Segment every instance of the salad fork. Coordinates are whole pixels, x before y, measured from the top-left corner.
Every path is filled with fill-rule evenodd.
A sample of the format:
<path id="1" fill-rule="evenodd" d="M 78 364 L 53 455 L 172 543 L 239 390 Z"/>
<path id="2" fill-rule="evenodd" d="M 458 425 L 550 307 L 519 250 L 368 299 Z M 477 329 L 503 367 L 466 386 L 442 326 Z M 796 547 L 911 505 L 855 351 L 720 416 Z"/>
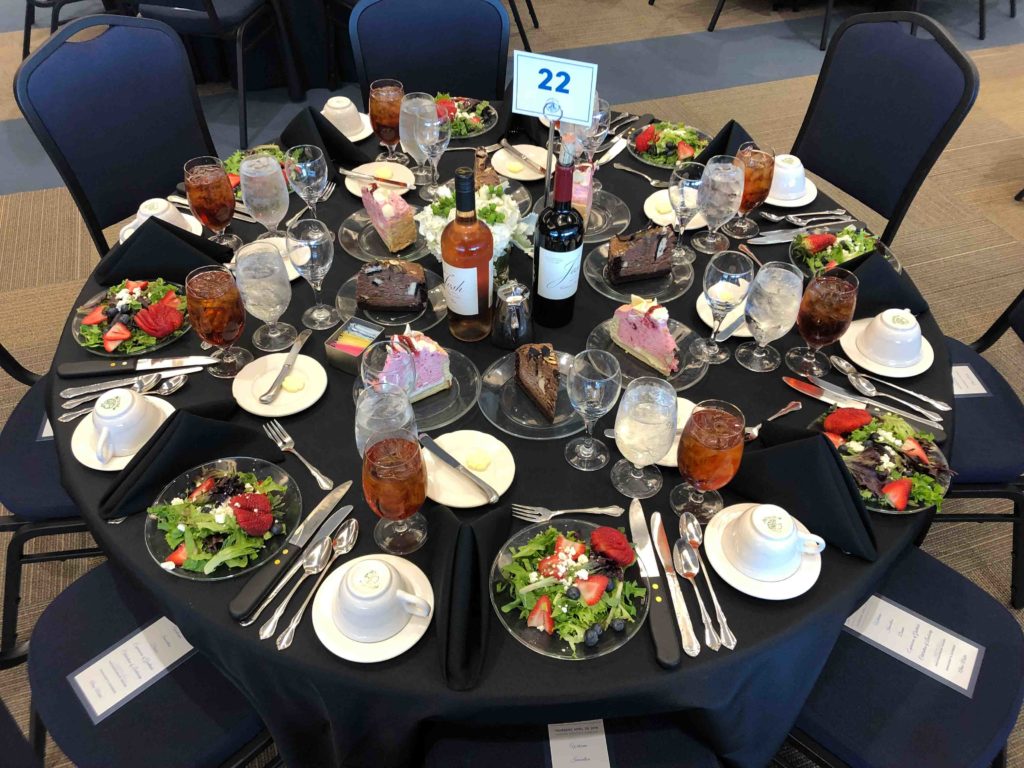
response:
<path id="1" fill-rule="evenodd" d="M 617 505 L 602 507 L 593 507 L 557 510 L 552 510 L 542 506 L 535 506 L 520 504 L 512 504 L 513 516 L 524 521 L 537 523 L 550 521 L 554 517 L 569 514 L 593 514 L 620 517 L 626 509 Z"/>
<path id="2" fill-rule="evenodd" d="M 306 467 L 312 474 L 320 488 L 324 490 L 331 490 L 334 485 L 333 481 L 325 475 L 295 450 L 295 441 L 276 419 L 271 419 L 263 425 L 263 429 L 269 438 L 274 441 L 282 452 L 294 454 Z"/>
<path id="3" fill-rule="evenodd" d="M 654 188 L 666 188 L 670 187 L 670 183 L 666 181 L 657 180 L 642 172 L 620 163 L 614 163 L 613 167 L 619 170 L 634 174 L 643 178 L 649 182 Z"/>
<path id="4" fill-rule="evenodd" d="M 324 191 L 318 199 L 317 203 L 326 202 L 332 196 L 336 188 L 336 182 L 330 181 L 326 186 Z M 284 226 L 286 229 L 300 220 L 302 216 L 310 210 L 308 205 L 304 205 L 296 214 L 285 222 Z"/>

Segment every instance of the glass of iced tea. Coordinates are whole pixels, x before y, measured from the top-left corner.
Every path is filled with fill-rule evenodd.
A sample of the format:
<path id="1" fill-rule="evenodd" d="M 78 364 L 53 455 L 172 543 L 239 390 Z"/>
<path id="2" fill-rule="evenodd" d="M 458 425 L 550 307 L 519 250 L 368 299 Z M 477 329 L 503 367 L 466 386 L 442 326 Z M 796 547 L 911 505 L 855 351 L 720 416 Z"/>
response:
<path id="1" fill-rule="evenodd" d="M 786 355 L 787 367 L 800 375 L 821 377 L 828 373 L 831 366 L 826 356 L 818 350 L 837 341 L 847 330 L 853 318 L 856 304 L 859 282 L 855 275 L 843 268 L 834 268 L 811 279 L 803 293 L 797 317 L 797 329 L 808 346 L 792 348 Z"/>
<path id="2" fill-rule="evenodd" d="M 234 193 L 222 162 L 218 157 L 202 156 L 189 160 L 184 166 L 185 188 L 190 207 L 195 217 L 208 229 L 214 233 L 210 240 L 236 250 L 243 244 L 240 237 L 225 232 L 233 217 L 236 204 Z"/>
<path id="3" fill-rule="evenodd" d="M 717 491 L 733 479 L 740 465 L 744 444 L 745 417 L 737 406 L 721 400 L 705 400 L 696 405 L 687 422 L 680 437 L 677 457 L 679 470 L 685 482 L 672 489 L 669 506 L 679 515 L 690 511 L 700 522 L 705 523 L 723 507 L 723 500 Z"/>
<path id="4" fill-rule="evenodd" d="M 417 437 L 414 432 L 403 429 L 376 432 L 367 439 L 363 461 L 362 477 L 364 497 L 373 512 L 381 518 L 374 530 L 374 539 L 381 549 L 393 555 L 406 555 L 420 548 L 427 538 L 426 518 L 419 512 L 426 498 L 426 471 Z"/>
<path id="5" fill-rule="evenodd" d="M 377 160 L 395 162 L 405 164 L 409 161 L 406 156 L 396 151 L 400 138 L 401 105 L 405 94 L 403 85 L 400 81 L 392 79 L 377 79 L 370 84 L 369 103 L 369 114 L 372 127 L 381 144 L 385 146 L 387 151 L 378 155 Z"/>
<path id="6" fill-rule="evenodd" d="M 723 226 L 722 231 L 735 239 L 745 239 L 757 236 L 760 227 L 748 216 L 762 204 L 769 195 L 773 179 L 775 156 L 774 150 L 769 147 L 760 147 L 753 142 L 743 143 L 735 157 L 744 168 L 744 185 L 739 210 L 740 216 Z"/>
<path id="7" fill-rule="evenodd" d="M 244 330 L 245 312 L 241 295 L 231 272 L 224 266 L 205 266 L 194 270 L 188 274 L 185 284 L 188 316 L 193 329 L 202 341 L 222 349 L 219 363 L 207 367 L 208 372 L 219 378 L 232 378 L 254 358 L 247 349 L 233 346 Z"/>

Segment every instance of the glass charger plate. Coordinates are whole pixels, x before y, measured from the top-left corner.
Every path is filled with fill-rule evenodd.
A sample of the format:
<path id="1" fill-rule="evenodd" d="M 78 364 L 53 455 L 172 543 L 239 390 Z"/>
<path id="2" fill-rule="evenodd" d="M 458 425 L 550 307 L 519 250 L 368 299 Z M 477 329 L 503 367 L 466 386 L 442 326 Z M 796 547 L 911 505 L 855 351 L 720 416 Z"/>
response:
<path id="1" fill-rule="evenodd" d="M 533 204 L 532 196 L 523 184 L 516 180 L 502 177 L 504 184 L 507 185 L 507 192 L 519 207 L 520 213 L 523 217 L 528 214 Z M 454 177 L 441 185 L 447 188 L 454 197 Z"/>
<path id="2" fill-rule="evenodd" d="M 625 231 L 631 220 L 630 210 L 626 203 L 616 196 L 602 189 L 594 193 L 590 216 L 587 222 L 584 237 L 584 243 L 597 243 L 605 241 Z M 533 211 L 539 214 L 544 208 L 544 199 L 542 195 L 533 206 Z"/>
<path id="3" fill-rule="evenodd" d="M 413 330 L 424 332 L 440 323 L 447 315 L 446 301 L 444 296 L 442 278 L 435 273 L 424 269 L 427 287 L 427 302 L 423 310 L 413 311 L 366 310 L 358 307 L 356 296 L 358 277 L 354 276 L 344 283 L 335 297 L 335 305 L 341 315 L 341 323 L 354 316 L 388 327 L 404 327 L 409 324 Z"/>
<path id="4" fill-rule="evenodd" d="M 515 380 L 515 353 L 509 353 L 490 365 L 483 374 L 483 386 L 479 400 L 480 410 L 491 423 L 502 431 L 517 437 L 536 440 L 560 439 L 584 430 L 583 420 L 572 407 L 566 389 L 566 383 L 573 358 L 572 354 L 556 351 L 560 375 L 555 421 L 549 423 L 530 398 L 520 389 Z"/>
<path id="5" fill-rule="evenodd" d="M 879 239 L 877 239 L 873 250 L 847 260 L 838 266 L 848 269 L 854 268 L 860 260 L 876 252 L 882 256 L 898 274 L 902 272 L 902 266 L 896 255 Z M 796 231 L 797 234 L 804 233 L 811 234 L 830 233 L 834 234 L 851 225 L 855 226 L 859 229 L 867 229 L 866 225 L 859 221 L 844 221 L 836 224 L 808 227 Z M 789 243 L 788 256 L 791 263 L 801 270 L 805 277 L 810 278 L 814 276 L 811 269 L 805 260 L 795 253 L 794 246 L 795 239 Z"/>
<path id="6" fill-rule="evenodd" d="M 634 129 L 631 133 L 628 138 L 627 148 L 630 154 L 636 159 L 646 165 L 664 170 L 671 171 L 676 163 L 664 164 L 655 162 L 646 158 L 635 149 L 635 139 L 640 130 Z M 685 127 L 697 133 L 700 138 L 706 142 L 710 143 L 713 137 L 706 133 L 692 126 L 686 125 Z M 698 151 L 688 160 L 693 160 L 703 152 L 703 148 Z"/>
<path id="7" fill-rule="evenodd" d="M 106 291 L 99 297 L 89 301 L 84 305 L 77 308 L 73 318 L 70 331 L 74 339 L 83 349 L 92 354 L 103 357 L 115 359 L 146 355 L 170 345 L 185 335 L 191 328 L 188 313 L 182 310 L 182 325 L 178 330 L 162 339 L 157 340 L 153 345 L 137 351 L 129 353 L 115 351 L 107 352 L 101 347 L 95 348 L 84 345 L 81 334 L 82 320 L 106 297 Z M 169 281 L 165 283 L 174 287 L 176 295 L 180 298 L 184 298 L 186 292 L 182 286 Z"/>
<path id="8" fill-rule="evenodd" d="M 621 648 L 634 637 L 643 625 L 648 613 L 650 589 L 648 579 L 642 575 L 636 562 L 624 570 L 624 578 L 636 582 L 647 590 L 645 598 L 635 600 L 636 614 L 634 621 L 628 622 L 623 632 L 617 633 L 609 628 L 595 647 L 587 647 L 582 643 L 578 644 L 576 654 L 572 654 L 569 646 L 555 634 L 551 635 L 528 626 L 525 618 L 520 618 L 516 611 L 502 612 L 501 607 L 512 601 L 508 590 L 499 593 L 497 586 L 507 583 L 500 570 L 511 562 L 510 550 L 524 546 L 533 537 L 552 526 L 562 533 L 575 532 L 580 540 L 589 542 L 591 532 L 600 526 L 589 521 L 569 519 L 556 519 L 549 522 L 529 526 L 512 535 L 499 551 L 492 565 L 489 581 L 490 601 L 501 623 L 514 638 L 535 652 L 548 657 L 573 661 L 592 659 L 609 654 Z"/>
<path id="9" fill-rule="evenodd" d="M 630 301 L 631 294 L 651 298 L 663 304 L 675 299 L 684 294 L 693 283 L 694 276 L 692 266 L 688 264 L 674 264 L 670 274 L 659 277 L 628 282 L 618 285 L 612 284 L 607 278 L 607 265 L 609 244 L 605 243 L 592 250 L 584 259 L 583 271 L 588 283 L 599 293 L 609 298 L 626 303 Z"/>
<path id="10" fill-rule="evenodd" d="M 214 472 L 251 472 L 261 479 L 268 476 L 277 483 L 286 487 L 282 501 L 285 532 L 268 540 L 258 558 L 242 568 L 229 568 L 223 565 L 209 575 L 177 568 L 168 572 L 175 576 L 196 581 L 217 581 L 247 575 L 273 558 L 285 546 L 288 537 L 299 523 L 303 508 L 299 488 L 290 475 L 277 465 L 257 458 L 235 457 L 216 460 L 189 469 L 166 485 L 154 500 L 153 505 L 169 503 L 175 497 L 187 496 L 195 486 L 197 481 Z M 144 530 L 144 537 L 149 554 L 158 565 L 172 552 L 165 539 L 165 533 L 157 527 L 157 521 L 147 515 Z"/>
<path id="11" fill-rule="evenodd" d="M 481 377 L 478 370 L 472 361 L 460 352 L 449 348 L 445 348 L 449 355 L 450 372 L 452 376 L 452 386 L 413 404 L 417 428 L 422 431 L 431 431 L 447 426 L 463 416 L 476 404 L 481 395 Z M 353 402 L 365 386 L 360 378 L 356 378 L 353 388 Z"/>
<path id="12" fill-rule="evenodd" d="M 457 136 L 453 134 L 451 140 L 459 140 L 473 138 L 486 134 L 490 131 L 497 125 L 499 116 L 494 106 L 488 105 L 484 110 L 481 116 L 483 120 L 482 124 L 479 129 L 464 136 Z M 464 109 L 472 109 L 478 104 L 480 100 L 475 98 L 454 96 L 452 100 L 458 103 Z"/>
<path id="13" fill-rule="evenodd" d="M 417 261 L 429 253 L 425 238 L 419 233 L 415 243 L 396 253 L 389 251 L 380 236 L 375 230 L 365 209 L 360 209 L 344 220 L 338 231 L 338 241 L 344 251 L 360 261 L 369 262 L 381 259 L 399 259 L 407 261 Z M 419 212 L 419 207 L 413 206 L 414 214 Z"/>
<path id="14" fill-rule="evenodd" d="M 587 349 L 598 349 L 610 352 L 620 363 L 623 388 L 637 378 L 647 376 L 665 378 L 678 392 L 693 386 L 701 380 L 707 372 L 709 364 L 697 360 L 690 351 L 690 346 L 697 335 L 685 325 L 671 318 L 667 321 L 669 329 L 676 341 L 679 370 L 667 377 L 629 354 L 611 339 L 610 330 L 611 319 L 602 322 L 590 333 L 586 345 Z"/>

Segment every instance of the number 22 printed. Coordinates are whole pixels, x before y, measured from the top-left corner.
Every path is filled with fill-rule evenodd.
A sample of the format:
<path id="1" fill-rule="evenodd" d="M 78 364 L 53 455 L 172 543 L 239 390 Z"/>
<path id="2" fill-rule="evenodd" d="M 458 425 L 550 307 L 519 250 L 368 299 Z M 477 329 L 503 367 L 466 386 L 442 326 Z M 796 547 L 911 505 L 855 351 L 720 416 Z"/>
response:
<path id="1" fill-rule="evenodd" d="M 538 73 L 543 76 L 538 87 L 541 90 L 550 91 L 554 90 L 554 92 L 568 94 L 568 87 L 570 80 L 570 76 L 567 72 L 561 71 L 553 74 L 549 68 L 541 68 Z M 554 77 L 560 77 L 561 81 L 553 90 L 550 84 Z"/>

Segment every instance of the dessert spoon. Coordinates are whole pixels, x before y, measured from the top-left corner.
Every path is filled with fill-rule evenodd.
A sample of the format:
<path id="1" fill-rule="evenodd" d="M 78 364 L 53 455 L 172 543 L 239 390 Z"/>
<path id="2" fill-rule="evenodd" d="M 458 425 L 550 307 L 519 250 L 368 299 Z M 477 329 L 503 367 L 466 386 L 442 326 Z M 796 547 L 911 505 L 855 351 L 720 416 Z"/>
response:
<path id="1" fill-rule="evenodd" d="M 259 639 L 264 640 L 270 638 L 273 634 L 291 599 L 304 581 L 311 575 L 318 574 L 326 568 L 332 551 L 331 545 L 332 541 L 330 534 L 319 541 L 301 558 L 303 573 L 290 590 L 271 616 L 259 629 Z"/>
<path id="2" fill-rule="evenodd" d="M 704 565 L 700 550 L 702 542 L 702 528 L 696 517 L 692 513 L 684 512 L 680 519 L 680 533 L 683 539 L 687 540 L 695 553 L 700 569 L 704 573 L 705 581 L 712 599 L 719 625 L 719 633 L 722 645 L 731 650 L 735 648 L 738 641 L 728 626 L 724 612 L 721 608 L 710 578 Z"/>
<path id="3" fill-rule="evenodd" d="M 846 377 L 856 390 L 867 397 L 875 398 L 876 397 L 888 398 L 907 407 L 929 419 L 936 422 L 941 422 L 942 418 L 940 414 L 928 410 L 922 407 L 890 394 L 879 392 L 877 388 L 866 378 L 857 373 L 850 373 Z"/>
<path id="4" fill-rule="evenodd" d="M 855 376 L 868 380 L 877 381 L 899 391 L 917 398 L 942 411 L 951 411 L 952 407 L 948 403 L 902 387 L 883 379 L 860 372 L 847 360 L 837 355 L 831 355 L 829 358 L 832 364 L 841 372 L 849 377 Z"/>
<path id="5" fill-rule="evenodd" d="M 677 573 L 689 581 L 695 592 L 700 610 L 705 632 L 704 642 L 712 651 L 718 651 L 722 644 L 705 606 L 696 582 L 696 577 L 701 569 L 696 552 L 687 540 L 681 538 L 674 544 L 672 556 L 674 569 Z"/>

